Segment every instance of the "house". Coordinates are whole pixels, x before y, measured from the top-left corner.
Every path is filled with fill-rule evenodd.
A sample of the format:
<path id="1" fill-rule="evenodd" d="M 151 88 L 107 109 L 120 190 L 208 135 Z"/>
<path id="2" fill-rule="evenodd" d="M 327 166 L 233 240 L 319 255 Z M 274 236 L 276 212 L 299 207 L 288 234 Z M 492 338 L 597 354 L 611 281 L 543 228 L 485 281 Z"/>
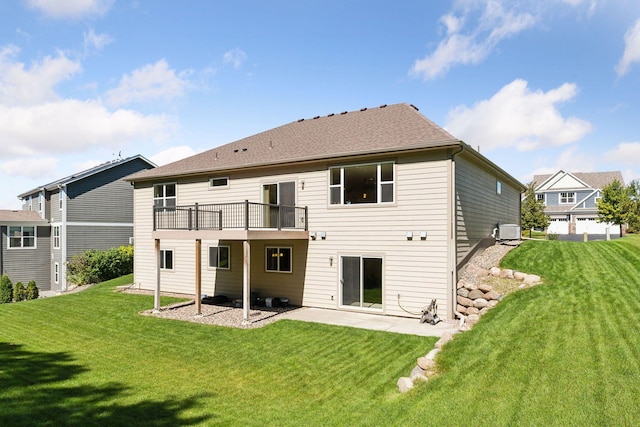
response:
<path id="1" fill-rule="evenodd" d="M 66 271 L 66 262 L 74 255 L 89 249 L 105 250 L 117 246 L 130 244 L 133 236 L 133 187 L 122 178 L 136 172 L 153 168 L 154 164 L 140 155 L 112 161 L 38 187 L 19 195 L 23 204 L 22 211 L 0 210 L 0 229 L 2 240 L 0 252 L 0 271 L 7 273 L 13 282 L 35 280 L 40 290 L 67 290 Z"/>
<path id="2" fill-rule="evenodd" d="M 584 173 L 572 173 L 561 170 L 553 174 L 541 175 L 534 175 L 533 179 L 536 196 L 538 200 L 542 200 L 545 206 L 545 213 L 549 215 L 551 220 L 547 232 L 555 234 L 582 234 L 586 232 L 590 234 L 606 234 L 608 228 L 611 235 L 620 234 L 620 225 L 598 222 L 597 207 L 597 200 L 602 197 L 602 188 L 618 179 L 624 186 L 624 182 L 621 172 L 617 171 Z"/>
<path id="3" fill-rule="evenodd" d="M 495 229 L 499 223 L 519 224 L 521 183 L 467 145 L 426 118 L 412 105 L 400 104 L 303 119 L 221 146 L 173 163 L 125 178 L 135 184 L 134 281 L 142 289 L 156 290 L 155 309 L 159 309 L 160 291 L 241 298 L 246 321 L 251 298 L 282 297 L 297 305 L 399 316 L 419 317 L 423 308 L 436 298 L 441 317 L 454 318 L 457 271 L 473 250 L 495 242 Z M 196 312 L 200 311 L 200 297 L 196 299 Z"/>

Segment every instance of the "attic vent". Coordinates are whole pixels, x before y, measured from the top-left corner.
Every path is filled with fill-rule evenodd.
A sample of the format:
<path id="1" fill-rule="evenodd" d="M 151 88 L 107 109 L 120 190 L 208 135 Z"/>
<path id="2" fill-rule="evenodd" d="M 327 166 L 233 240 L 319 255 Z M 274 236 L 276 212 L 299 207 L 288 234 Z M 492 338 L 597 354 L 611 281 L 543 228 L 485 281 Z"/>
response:
<path id="1" fill-rule="evenodd" d="M 238 149 L 234 149 L 234 153 L 238 153 L 240 151 Z"/>
<path id="2" fill-rule="evenodd" d="M 312 118 L 315 119 L 313 120 L 320 118 L 320 116 L 316 116 Z"/>
<path id="3" fill-rule="evenodd" d="M 335 115 L 334 113 L 330 113 L 330 115 L 329 113 L 327 117 L 331 117 Z"/>
<path id="4" fill-rule="evenodd" d="M 242 151 L 245 152 L 249 149 L 246 148 L 243 148 Z"/>
<path id="5" fill-rule="evenodd" d="M 306 119 L 303 118 L 301 119 L 299 119 L 298 122 L 302 122 Z"/>
<path id="6" fill-rule="evenodd" d="M 340 114 L 343 115 L 344 115 L 348 113 L 348 111 L 345 111 Z"/>
<path id="7" fill-rule="evenodd" d="M 417 111 L 419 111 L 419 109 L 415 106 L 412 104 L 409 105 Z"/>
<path id="8" fill-rule="evenodd" d="M 361 108 L 360 111 L 363 112 L 361 111 L 365 111 L 368 109 L 365 107 L 363 108 Z"/>
<path id="9" fill-rule="evenodd" d="M 382 106 L 381 104 L 379 108 L 383 108 L 387 107 L 387 104 L 383 104 Z"/>

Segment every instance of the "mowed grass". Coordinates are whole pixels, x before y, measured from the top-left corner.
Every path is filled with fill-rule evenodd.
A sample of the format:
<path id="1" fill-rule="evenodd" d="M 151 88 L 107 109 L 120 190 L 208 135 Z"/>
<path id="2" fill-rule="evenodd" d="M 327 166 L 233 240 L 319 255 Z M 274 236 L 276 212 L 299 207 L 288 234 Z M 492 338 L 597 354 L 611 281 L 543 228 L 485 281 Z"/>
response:
<path id="1" fill-rule="evenodd" d="M 432 348 L 435 339 L 282 320 L 259 330 L 236 330 L 139 316 L 138 312 L 152 306 L 152 297 L 112 293 L 112 287 L 132 280 L 126 277 L 73 295 L 0 306 L 0 425 L 395 425 L 576 425 L 640 425 L 640 300 L 640 238 L 631 236 L 613 241 L 580 243 L 552 241 L 530 241 L 508 254 L 502 265 L 543 276 L 545 284 L 509 295 L 473 328 L 448 344 L 438 357 L 440 375 L 405 394 L 397 393 L 396 379 L 409 374 L 417 358 Z"/>

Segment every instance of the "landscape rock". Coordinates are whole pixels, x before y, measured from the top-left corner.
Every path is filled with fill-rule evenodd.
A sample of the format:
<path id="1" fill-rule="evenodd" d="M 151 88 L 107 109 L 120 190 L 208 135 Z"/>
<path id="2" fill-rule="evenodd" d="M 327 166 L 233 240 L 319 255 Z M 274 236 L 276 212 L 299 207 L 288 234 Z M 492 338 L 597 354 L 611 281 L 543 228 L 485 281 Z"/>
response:
<path id="1" fill-rule="evenodd" d="M 461 288 L 457 290 L 457 295 L 467 298 L 469 294 L 469 291 L 465 288 Z"/>
<path id="2" fill-rule="evenodd" d="M 428 370 L 432 369 L 435 365 L 435 361 L 431 359 L 429 359 L 425 357 L 419 357 L 417 360 L 417 365 L 424 370 Z"/>
<path id="3" fill-rule="evenodd" d="M 466 307 L 459 304 L 457 304 L 456 309 L 457 312 L 464 315 L 465 313 L 466 315 Z"/>
<path id="4" fill-rule="evenodd" d="M 496 267 L 492 267 L 489 271 L 490 271 L 490 275 L 495 277 L 499 277 L 501 272 L 500 268 Z"/>
<path id="5" fill-rule="evenodd" d="M 500 294 L 496 291 L 494 290 L 490 290 L 484 294 L 484 299 L 488 300 L 489 301 L 493 300 L 497 300 L 500 298 Z"/>
<path id="6" fill-rule="evenodd" d="M 419 366 L 415 366 L 413 370 L 412 370 L 410 374 L 410 378 L 414 383 L 417 381 L 427 381 L 428 379 L 427 375 L 426 375 L 424 370 L 420 367 Z"/>
<path id="7" fill-rule="evenodd" d="M 514 270 L 508 269 L 503 269 L 502 271 L 501 269 L 500 277 L 505 278 L 510 278 L 510 279 L 514 278 L 513 271 Z"/>
<path id="8" fill-rule="evenodd" d="M 469 282 L 465 282 L 464 284 L 464 288 L 470 291 L 475 290 L 477 289 L 477 285 L 475 283 Z"/>
<path id="9" fill-rule="evenodd" d="M 499 302 L 498 300 L 490 300 L 492 301 L 488 301 L 488 307 L 491 308 L 495 307 Z"/>
<path id="10" fill-rule="evenodd" d="M 493 288 L 492 286 L 488 284 L 482 283 L 483 284 L 479 284 L 477 288 L 483 292 L 489 292 L 493 290 Z"/>
<path id="11" fill-rule="evenodd" d="M 425 355 L 425 358 L 431 360 L 435 360 L 435 358 L 440 351 L 440 349 L 435 348 Z"/>
<path id="12" fill-rule="evenodd" d="M 522 283 L 522 284 L 518 286 L 518 289 L 523 289 L 527 287 L 527 284 L 526 283 Z"/>
<path id="13" fill-rule="evenodd" d="M 471 306 L 467 308 L 467 313 L 468 317 L 473 315 L 477 315 L 479 313 L 479 309 L 473 306 Z"/>
<path id="14" fill-rule="evenodd" d="M 466 307 L 470 307 L 473 306 L 473 302 L 471 299 L 457 295 L 457 303 Z"/>
<path id="15" fill-rule="evenodd" d="M 541 280 L 540 276 L 532 274 L 528 274 L 524 279 L 524 283 L 530 285 L 538 284 L 542 281 Z"/>
<path id="16" fill-rule="evenodd" d="M 453 336 L 451 332 L 447 331 L 443 332 L 440 339 L 436 342 L 434 346 L 436 349 L 440 349 L 447 343 L 453 339 Z"/>
<path id="17" fill-rule="evenodd" d="M 526 277 L 526 274 L 521 272 L 516 271 L 513 273 L 514 279 L 521 281 Z"/>
<path id="18" fill-rule="evenodd" d="M 397 382 L 397 386 L 399 390 L 400 393 L 404 393 L 413 388 L 413 381 L 408 377 L 400 377 Z"/>
<path id="19" fill-rule="evenodd" d="M 478 309 L 482 309 L 488 306 L 488 302 L 486 299 L 482 298 L 478 298 L 474 300 L 474 307 Z"/>
<path id="20" fill-rule="evenodd" d="M 482 308 L 479 313 L 481 316 L 485 314 L 486 312 L 490 310 L 490 307 L 487 306 L 487 307 Z"/>
<path id="21" fill-rule="evenodd" d="M 478 289 L 475 290 L 471 291 L 470 291 L 468 295 L 468 298 L 472 300 L 485 297 L 484 296 L 484 292 Z"/>
<path id="22" fill-rule="evenodd" d="M 471 327 L 475 325 L 475 323 L 477 323 L 480 317 L 480 315 L 478 314 L 472 314 L 468 316 L 466 321 L 468 326 Z"/>
<path id="23" fill-rule="evenodd" d="M 486 269 L 474 264 L 470 263 L 466 265 L 465 272 L 466 274 L 472 275 L 476 277 L 481 277 L 488 276 L 490 271 Z"/>

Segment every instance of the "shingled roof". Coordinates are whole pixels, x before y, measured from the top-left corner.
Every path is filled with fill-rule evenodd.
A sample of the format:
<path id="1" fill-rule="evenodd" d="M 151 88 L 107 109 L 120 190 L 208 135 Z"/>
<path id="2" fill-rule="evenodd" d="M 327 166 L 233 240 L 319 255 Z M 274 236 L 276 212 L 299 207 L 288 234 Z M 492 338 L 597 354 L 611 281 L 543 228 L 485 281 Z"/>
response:
<path id="1" fill-rule="evenodd" d="M 5 225 L 15 224 L 28 225 L 32 225 L 47 224 L 48 222 L 40 217 L 37 211 L 19 210 L 0 210 L 0 224 Z"/>
<path id="2" fill-rule="evenodd" d="M 624 180 L 620 171 L 608 171 L 604 172 L 590 172 L 586 173 L 580 172 L 571 172 L 571 174 L 594 189 L 601 189 L 616 179 L 624 185 Z M 537 187 L 556 174 L 546 174 L 544 175 L 534 175 L 533 180 L 535 186 Z"/>
<path id="3" fill-rule="evenodd" d="M 404 103 L 368 109 L 364 108 L 358 111 L 346 112 L 308 119 L 302 119 L 204 152 L 157 168 L 139 172 L 126 178 L 130 181 L 140 181 L 172 176 L 182 176 L 234 169 L 327 159 L 361 154 L 382 153 L 415 149 L 462 145 L 463 143 L 418 112 L 417 107 Z"/>

